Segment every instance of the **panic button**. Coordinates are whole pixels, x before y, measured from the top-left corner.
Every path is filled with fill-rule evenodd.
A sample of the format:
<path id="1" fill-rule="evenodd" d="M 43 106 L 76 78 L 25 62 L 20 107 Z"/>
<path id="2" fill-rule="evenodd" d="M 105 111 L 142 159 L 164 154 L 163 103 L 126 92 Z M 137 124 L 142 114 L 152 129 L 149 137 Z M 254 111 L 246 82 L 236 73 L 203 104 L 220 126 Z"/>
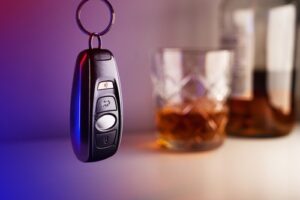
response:
<path id="1" fill-rule="evenodd" d="M 113 89 L 114 88 L 113 83 L 112 81 L 103 81 L 105 82 L 101 82 L 98 84 L 98 88 L 96 89 L 100 90 Z"/>
<path id="2" fill-rule="evenodd" d="M 112 132 L 111 132 L 103 134 L 97 134 L 96 137 L 96 144 L 98 148 L 104 148 L 109 147 L 115 144 L 116 136 L 116 131 Z"/>

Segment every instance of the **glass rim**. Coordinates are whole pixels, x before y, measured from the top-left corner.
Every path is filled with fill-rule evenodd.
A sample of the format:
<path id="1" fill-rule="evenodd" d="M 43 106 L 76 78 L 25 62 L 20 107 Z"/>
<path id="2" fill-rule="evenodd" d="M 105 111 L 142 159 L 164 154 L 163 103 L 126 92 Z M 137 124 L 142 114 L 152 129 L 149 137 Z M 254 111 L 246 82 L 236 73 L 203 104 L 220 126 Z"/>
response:
<path id="1" fill-rule="evenodd" d="M 190 47 L 192 48 L 186 47 L 159 47 L 158 49 L 157 47 L 156 53 L 173 52 L 191 53 L 206 54 L 206 53 L 217 52 L 223 52 L 234 53 L 234 50 L 231 48 L 220 47 L 204 48 L 196 48 Z"/>

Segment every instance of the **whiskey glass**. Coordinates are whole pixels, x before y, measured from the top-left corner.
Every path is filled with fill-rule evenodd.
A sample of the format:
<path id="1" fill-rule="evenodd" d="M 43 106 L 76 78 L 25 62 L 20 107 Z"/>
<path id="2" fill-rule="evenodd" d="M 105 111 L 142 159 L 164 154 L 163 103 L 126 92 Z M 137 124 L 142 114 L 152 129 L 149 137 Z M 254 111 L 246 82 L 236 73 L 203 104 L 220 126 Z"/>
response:
<path id="1" fill-rule="evenodd" d="M 155 63 L 152 68 L 152 75 L 151 75 L 156 103 L 156 109 L 155 114 L 158 137 L 157 143 L 162 147 L 172 150 L 179 151 L 192 151 L 213 149 L 219 146 L 223 143 L 225 136 L 225 129 L 228 119 L 228 108 L 226 103 L 230 92 L 230 71 L 233 60 L 233 53 L 229 50 L 224 49 L 208 50 L 185 49 L 175 48 L 165 48 L 159 50 L 155 55 Z"/>

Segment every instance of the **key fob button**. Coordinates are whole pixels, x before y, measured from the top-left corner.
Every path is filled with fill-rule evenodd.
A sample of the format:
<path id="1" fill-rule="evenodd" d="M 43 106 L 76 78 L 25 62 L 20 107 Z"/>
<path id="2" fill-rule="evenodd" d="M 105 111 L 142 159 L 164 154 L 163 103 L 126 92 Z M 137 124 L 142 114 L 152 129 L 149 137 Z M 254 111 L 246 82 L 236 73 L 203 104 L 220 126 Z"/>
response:
<path id="1" fill-rule="evenodd" d="M 101 54 L 96 54 L 94 57 L 95 60 L 98 61 L 107 61 L 112 59 L 112 57 L 110 53 L 106 52 L 102 52 Z"/>
<path id="2" fill-rule="evenodd" d="M 100 82 L 98 85 L 97 89 L 100 90 L 113 89 L 114 88 L 113 83 L 112 81 L 103 81 L 105 82 Z"/>
<path id="3" fill-rule="evenodd" d="M 96 146 L 99 148 L 103 148 L 111 146 L 115 144 L 116 135 L 116 131 L 112 132 L 111 132 L 103 134 L 97 134 L 96 137 Z"/>
<path id="4" fill-rule="evenodd" d="M 117 110 L 116 105 L 115 99 L 112 97 L 103 97 L 99 99 L 97 103 L 97 113 L 108 111 L 113 111 Z"/>
<path id="5" fill-rule="evenodd" d="M 96 129 L 101 132 L 104 131 L 108 130 L 113 127 L 116 123 L 116 119 L 115 116 L 114 116 L 110 114 L 106 114 L 108 115 L 104 115 L 99 118 L 96 122 Z"/>

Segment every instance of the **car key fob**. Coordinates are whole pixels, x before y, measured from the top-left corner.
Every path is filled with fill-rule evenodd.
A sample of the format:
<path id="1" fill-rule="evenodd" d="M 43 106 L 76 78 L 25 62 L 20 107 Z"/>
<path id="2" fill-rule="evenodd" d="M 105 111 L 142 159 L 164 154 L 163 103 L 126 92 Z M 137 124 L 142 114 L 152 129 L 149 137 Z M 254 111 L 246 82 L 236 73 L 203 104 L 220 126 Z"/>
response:
<path id="1" fill-rule="evenodd" d="M 90 162 L 102 160 L 114 155 L 117 151 L 121 140 L 123 119 L 122 97 L 121 92 L 120 81 L 116 63 L 113 54 L 108 50 L 102 48 L 101 36 L 107 33 L 114 21 L 114 11 L 112 5 L 106 0 L 101 1 L 110 9 L 110 24 L 101 32 L 90 32 L 84 28 L 80 20 L 80 14 L 81 8 L 90 0 L 82 0 L 77 9 L 77 22 L 81 30 L 90 36 L 89 43 L 90 48 L 81 52 L 77 58 L 73 82 L 71 102 L 71 113 L 70 117 L 71 133 L 71 137 L 73 149 L 78 159 L 84 162 Z M 99 44 L 98 48 L 93 48 L 93 39 L 97 39 Z"/>
<path id="2" fill-rule="evenodd" d="M 113 55 L 109 50 L 97 49 L 89 49 L 80 53 L 77 60 L 73 83 L 71 109 L 71 134 L 73 149 L 78 159 L 84 162 L 96 161 L 105 159 L 115 154 L 119 146 L 122 132 L 122 101 L 119 76 L 116 63 Z"/>

